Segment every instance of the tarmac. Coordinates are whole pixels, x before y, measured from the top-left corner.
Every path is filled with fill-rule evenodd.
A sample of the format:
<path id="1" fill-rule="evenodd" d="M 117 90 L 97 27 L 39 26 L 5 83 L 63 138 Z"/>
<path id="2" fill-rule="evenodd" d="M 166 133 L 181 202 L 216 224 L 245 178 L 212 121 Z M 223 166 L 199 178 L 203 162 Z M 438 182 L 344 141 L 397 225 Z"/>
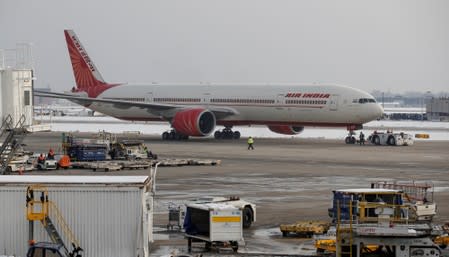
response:
<path id="1" fill-rule="evenodd" d="M 300 135 L 287 139 L 279 139 L 255 138 L 254 150 L 247 150 L 246 137 L 239 140 L 217 140 L 210 138 L 191 139 L 187 141 L 162 141 L 159 136 L 140 136 L 154 153 L 158 154 L 159 158 L 189 158 L 218 159 L 222 161 L 218 166 L 159 167 L 156 180 L 157 185 L 154 220 L 156 241 L 153 245 L 152 256 L 158 256 L 172 252 L 184 252 L 188 244 L 181 233 L 166 231 L 169 203 L 181 204 L 191 199 L 206 195 L 221 196 L 236 195 L 257 205 L 257 220 L 252 227 L 244 232 L 245 245 L 239 248 L 239 253 L 248 254 L 266 253 L 292 255 L 308 255 L 315 254 L 311 239 L 283 238 L 279 230 L 279 224 L 292 223 L 299 220 L 329 220 L 327 210 L 330 206 L 332 190 L 350 188 L 368 188 L 371 182 L 380 181 L 409 181 L 433 183 L 435 188 L 434 199 L 438 205 L 438 213 L 434 220 L 438 222 L 449 222 L 449 172 L 449 141 L 416 141 L 414 146 L 400 146 L 348 145 L 339 140 L 303 139 Z M 61 148 L 61 133 L 49 132 L 41 132 L 28 135 L 24 142 L 27 150 L 46 153 L 50 147 L 57 150 Z M 89 170 L 36 171 L 31 174 L 104 175 L 148 175 L 150 170 L 128 170 L 109 172 L 93 172 Z M 92 134 L 82 133 L 78 137 L 92 137 Z M 194 248 L 199 254 L 203 250 Z"/>

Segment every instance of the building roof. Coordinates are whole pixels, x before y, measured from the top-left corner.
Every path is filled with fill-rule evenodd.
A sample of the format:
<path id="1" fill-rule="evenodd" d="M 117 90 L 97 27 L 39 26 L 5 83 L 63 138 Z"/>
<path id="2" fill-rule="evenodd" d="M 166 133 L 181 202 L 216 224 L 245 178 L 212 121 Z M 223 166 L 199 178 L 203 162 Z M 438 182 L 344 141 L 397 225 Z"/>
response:
<path id="1" fill-rule="evenodd" d="M 149 176 L 69 176 L 65 175 L 55 176 L 49 176 L 27 175 L 20 176 L 10 175 L 0 176 L 0 185 L 17 184 L 73 184 L 77 185 L 88 184 L 111 184 L 115 185 L 120 184 L 137 184 L 142 185 L 147 183 L 151 180 Z"/>

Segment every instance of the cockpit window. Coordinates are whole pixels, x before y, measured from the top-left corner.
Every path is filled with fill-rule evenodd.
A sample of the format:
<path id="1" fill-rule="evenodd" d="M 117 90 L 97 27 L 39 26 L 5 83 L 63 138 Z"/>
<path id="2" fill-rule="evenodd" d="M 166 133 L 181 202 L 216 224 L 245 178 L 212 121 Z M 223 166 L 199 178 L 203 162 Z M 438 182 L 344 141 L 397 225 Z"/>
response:
<path id="1" fill-rule="evenodd" d="M 362 104 L 367 103 L 374 103 L 376 102 L 375 99 L 369 98 L 362 98 L 357 101 Z"/>

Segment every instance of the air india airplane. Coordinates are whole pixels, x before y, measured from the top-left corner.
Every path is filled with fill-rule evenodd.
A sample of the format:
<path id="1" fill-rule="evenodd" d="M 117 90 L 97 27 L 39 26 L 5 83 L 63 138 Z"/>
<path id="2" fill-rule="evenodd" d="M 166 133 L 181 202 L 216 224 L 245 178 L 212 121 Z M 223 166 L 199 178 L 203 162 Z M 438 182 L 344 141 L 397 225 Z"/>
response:
<path id="1" fill-rule="evenodd" d="M 124 120 L 137 121 L 165 121 L 171 123 L 172 131 L 161 134 L 163 140 L 181 140 L 190 137 L 206 137 L 213 133 L 216 139 L 240 139 L 240 132 L 232 130 L 233 126 L 252 125 L 265 125 L 272 131 L 280 134 L 291 135 L 301 133 L 305 126 L 324 127 L 346 127 L 350 132 L 345 143 L 355 143 L 355 139 L 352 135 L 354 130 L 361 129 L 364 123 L 377 119 L 383 115 L 383 109 L 375 100 L 373 96 L 363 91 L 346 86 L 325 84 L 321 85 L 293 84 L 263 84 L 259 85 L 239 84 L 187 84 L 183 85 L 163 84 L 132 85 L 125 83 L 107 83 L 102 76 L 73 30 L 64 30 L 65 36 L 76 82 L 70 93 L 54 93 L 35 91 L 35 95 L 40 96 L 67 99 L 101 113 Z M 224 129 L 215 131 L 216 126 L 224 126 Z"/>

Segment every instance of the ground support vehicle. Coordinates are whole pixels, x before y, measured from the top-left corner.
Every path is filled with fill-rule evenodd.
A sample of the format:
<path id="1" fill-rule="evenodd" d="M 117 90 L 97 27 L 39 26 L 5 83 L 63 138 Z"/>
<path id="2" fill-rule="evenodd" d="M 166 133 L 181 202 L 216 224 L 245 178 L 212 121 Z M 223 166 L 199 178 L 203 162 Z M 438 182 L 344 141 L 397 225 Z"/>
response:
<path id="1" fill-rule="evenodd" d="M 409 213 L 411 206 L 404 203 L 403 198 L 404 194 L 401 190 L 369 188 L 371 189 L 353 189 L 337 190 L 333 191 L 333 202 L 332 215 L 336 228 L 336 257 L 350 257 L 355 256 L 359 257 L 378 256 L 405 257 L 415 257 L 419 256 L 434 257 L 441 257 L 441 250 L 438 245 L 432 242 L 432 226 L 428 223 L 415 222 L 409 219 Z M 366 251 L 368 245 L 376 248 L 374 252 Z"/>
<path id="2" fill-rule="evenodd" d="M 71 161 L 99 161 L 106 160 L 110 142 L 109 140 L 96 139 L 92 139 L 76 138 L 71 135 L 67 135 L 63 134 L 63 140 L 62 145 L 64 150 L 64 154 L 68 155 Z"/>
<path id="3" fill-rule="evenodd" d="M 34 167 L 29 155 L 27 154 L 19 153 L 14 156 L 10 161 L 6 170 L 6 174 L 8 174 L 12 172 L 18 172 L 31 171 L 35 168 Z"/>
<path id="4" fill-rule="evenodd" d="M 109 152 L 111 159 L 157 159 L 157 155 L 153 154 L 147 147 L 142 140 L 122 140 L 111 144 L 111 148 Z"/>
<path id="5" fill-rule="evenodd" d="M 205 243 L 206 250 L 209 250 L 213 247 L 231 247 L 234 252 L 238 251 L 239 241 L 243 241 L 242 218 L 242 211 L 239 209 L 230 205 L 219 203 L 191 203 L 186 205 L 186 215 L 184 221 L 185 236 L 188 241 L 188 251 L 191 252 L 193 242 L 200 242 Z"/>
<path id="6" fill-rule="evenodd" d="M 36 165 L 37 169 L 40 170 L 54 170 L 58 169 L 58 164 L 56 160 L 52 159 L 46 159 L 44 162 L 40 163 L 38 162 Z"/>
<path id="7" fill-rule="evenodd" d="M 176 228 L 177 230 L 181 230 L 182 228 L 185 216 L 185 210 L 179 206 L 178 206 L 173 203 L 169 203 L 168 208 L 168 219 L 167 230 L 173 230 Z"/>
<path id="8" fill-rule="evenodd" d="M 378 132 L 376 131 L 368 137 L 368 141 L 376 145 L 380 145 L 401 146 L 410 146 L 414 144 L 414 142 L 413 135 L 404 133 L 405 132 L 396 133 L 388 132 L 390 131 L 384 132 Z"/>
<path id="9" fill-rule="evenodd" d="M 288 236 L 290 234 L 294 234 L 307 237 L 311 237 L 314 235 L 322 235 L 326 233 L 329 229 L 331 224 L 329 222 L 323 221 L 299 221 L 293 224 L 282 224 L 280 225 L 280 229 L 284 237 Z"/>
<path id="10" fill-rule="evenodd" d="M 198 203 L 218 203 L 230 205 L 237 208 L 242 210 L 243 226 L 243 228 L 249 228 L 252 224 L 252 223 L 256 221 L 256 205 L 247 201 L 243 200 L 236 196 L 232 196 L 230 197 L 202 197 L 194 200 L 191 202 Z"/>
<path id="11" fill-rule="evenodd" d="M 385 181 L 380 181 L 371 183 L 371 188 L 375 188 L 392 189 L 399 190 L 403 191 L 404 195 L 403 199 L 405 204 L 410 205 L 410 209 L 409 218 L 416 222 L 431 222 L 433 218 L 436 214 L 437 207 L 434 201 L 434 187 L 432 183 L 427 182 L 419 183 L 412 181 L 407 182 Z"/>

